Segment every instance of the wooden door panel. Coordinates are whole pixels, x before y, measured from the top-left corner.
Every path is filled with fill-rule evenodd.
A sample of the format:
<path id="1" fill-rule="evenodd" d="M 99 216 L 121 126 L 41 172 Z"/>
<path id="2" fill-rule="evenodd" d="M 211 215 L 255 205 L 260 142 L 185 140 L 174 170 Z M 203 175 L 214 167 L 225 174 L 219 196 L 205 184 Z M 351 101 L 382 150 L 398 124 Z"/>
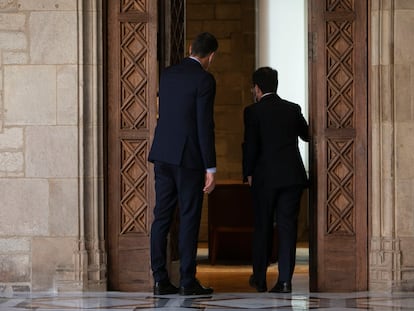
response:
<path id="1" fill-rule="evenodd" d="M 347 291 L 367 289 L 367 130 L 367 0 L 312 0 L 310 7 L 310 41 L 312 48 L 310 67 L 310 98 L 313 144 L 312 148 L 313 212 L 313 238 L 311 242 L 310 274 L 312 291 Z"/>
<path id="2" fill-rule="evenodd" d="M 157 41 L 157 1 L 147 0 L 106 1 L 107 19 L 107 55 L 106 59 L 107 71 L 107 120 L 108 178 L 107 182 L 108 198 L 107 214 L 108 266 L 109 289 L 128 291 L 148 291 L 151 287 L 149 248 L 149 235 L 154 197 L 153 188 L 153 173 L 147 158 L 156 116 L 157 61 L 156 57 Z"/>

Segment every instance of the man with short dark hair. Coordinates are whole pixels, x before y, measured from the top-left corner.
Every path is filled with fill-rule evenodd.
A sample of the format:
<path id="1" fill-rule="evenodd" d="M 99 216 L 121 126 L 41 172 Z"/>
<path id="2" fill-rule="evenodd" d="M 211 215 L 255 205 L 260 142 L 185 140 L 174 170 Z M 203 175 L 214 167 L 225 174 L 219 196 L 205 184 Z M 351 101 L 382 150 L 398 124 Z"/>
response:
<path id="1" fill-rule="evenodd" d="M 276 94 L 278 83 L 278 72 L 270 67 L 261 67 L 254 72 L 252 78 L 253 86 L 252 91 L 256 103 L 245 108 L 244 115 L 244 123 L 245 127 L 243 147 L 243 177 L 251 186 L 254 205 L 253 263 L 253 273 L 249 281 L 250 285 L 260 292 L 267 291 L 266 274 L 272 247 L 273 222 L 276 218 L 278 242 L 278 267 L 279 273 L 277 282 L 270 292 L 291 293 L 291 282 L 295 265 L 297 230 L 297 221 L 302 193 L 307 184 L 307 177 L 298 146 L 298 137 L 308 142 L 308 125 L 301 112 L 300 106 L 282 99 Z"/>
<path id="2" fill-rule="evenodd" d="M 196 256 L 203 197 L 203 193 L 210 193 L 215 187 L 216 160 L 213 110 L 216 88 L 215 78 L 207 70 L 219 45 L 216 39 L 211 33 L 200 33 L 190 45 L 190 56 L 184 59 L 181 63 L 167 68 L 161 75 L 159 91 L 159 116 L 151 149 L 149 155 L 149 161 L 154 162 L 156 199 L 154 211 L 154 218 L 151 230 L 151 264 L 154 280 L 154 294 L 159 295 L 178 293 L 182 295 L 196 295 L 211 294 L 213 289 L 204 287 L 196 280 Z M 166 260 L 167 237 L 177 204 L 179 208 L 179 242 L 178 246 L 180 258 L 180 287 L 178 288 L 171 283 L 166 266 Z"/>

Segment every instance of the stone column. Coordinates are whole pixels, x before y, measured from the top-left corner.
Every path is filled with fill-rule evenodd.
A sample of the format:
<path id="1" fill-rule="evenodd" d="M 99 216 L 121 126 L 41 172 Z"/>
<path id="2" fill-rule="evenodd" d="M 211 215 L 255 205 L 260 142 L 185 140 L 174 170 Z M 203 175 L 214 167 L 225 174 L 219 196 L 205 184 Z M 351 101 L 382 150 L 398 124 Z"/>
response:
<path id="1" fill-rule="evenodd" d="M 393 178 L 395 165 L 393 153 L 394 149 L 394 130 L 393 87 L 392 83 L 393 67 L 393 20 L 394 8 L 391 3 L 380 0 L 373 0 L 372 4 L 371 23 L 371 94 L 372 150 L 372 223 L 370 259 L 370 280 L 369 289 L 377 289 L 390 288 L 395 277 L 394 273 L 396 264 L 398 265 L 400 253 L 398 240 L 395 239 L 394 229 L 394 203 L 395 187 Z"/>
<path id="2" fill-rule="evenodd" d="M 370 262 L 370 275 L 369 286 L 371 290 L 390 290 L 412 289 L 414 284 L 413 259 L 414 249 L 413 245 L 414 239 L 413 227 L 414 219 L 412 208 L 414 171 L 412 163 L 414 142 L 413 137 L 413 92 L 414 63 L 413 50 L 414 4 L 410 1 L 380 0 L 372 0 L 371 27 L 371 90 L 372 154 L 372 179 Z"/>
<path id="3" fill-rule="evenodd" d="M 105 290 L 107 285 L 106 272 L 107 265 L 104 236 L 105 230 L 103 163 L 104 158 L 103 139 L 103 72 L 102 63 L 103 59 L 102 50 L 103 45 L 102 30 L 102 0 L 78 0 L 78 44 L 79 62 L 78 66 L 79 82 L 79 96 L 78 100 L 79 106 L 79 125 L 78 129 L 79 145 L 79 237 L 77 250 L 74 254 L 74 266 L 58 268 L 57 284 L 58 290 L 68 290 L 72 289 L 85 290 Z"/>

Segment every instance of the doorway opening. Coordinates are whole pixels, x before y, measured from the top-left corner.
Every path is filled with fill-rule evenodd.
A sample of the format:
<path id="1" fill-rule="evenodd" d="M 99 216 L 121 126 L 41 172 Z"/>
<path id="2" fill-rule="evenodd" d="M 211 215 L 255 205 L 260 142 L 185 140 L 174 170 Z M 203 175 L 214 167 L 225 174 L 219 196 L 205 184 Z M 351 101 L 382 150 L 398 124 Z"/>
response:
<path id="1" fill-rule="evenodd" d="M 310 145 L 312 190 L 309 202 L 311 206 L 309 218 L 305 207 L 305 226 L 310 237 L 310 260 L 308 281 L 312 290 L 325 291 L 339 290 L 348 291 L 367 289 L 368 271 L 367 168 L 369 163 L 368 152 L 368 67 L 369 1 L 328 0 L 314 0 L 306 2 L 309 7 L 309 62 L 305 61 L 309 68 L 309 88 L 311 137 L 314 141 Z M 106 104 L 107 118 L 106 144 L 107 156 L 106 188 L 107 220 L 106 231 L 108 255 L 108 287 L 113 290 L 148 291 L 152 285 L 151 273 L 146 264 L 136 265 L 149 262 L 149 232 L 154 199 L 152 166 L 146 161 L 146 153 L 150 145 L 156 121 L 158 69 L 162 59 L 158 48 L 162 37 L 157 36 L 160 5 L 166 1 L 144 1 L 105 1 L 106 23 L 105 84 L 107 88 Z M 188 47 L 189 40 L 202 31 L 210 31 L 218 37 L 220 48 L 211 69 L 217 80 L 217 88 L 215 110 L 218 182 L 236 181 L 241 185 L 241 144 L 243 137 L 243 109 L 251 103 L 251 74 L 258 65 L 257 40 L 264 32 L 256 27 L 257 14 L 264 11 L 260 6 L 281 4 L 280 13 L 287 14 L 284 10 L 290 3 L 273 0 L 171 0 L 171 9 L 186 7 L 184 20 L 181 14 L 175 14 L 178 28 L 168 27 L 172 38 L 184 38 L 182 46 Z M 285 77 L 279 64 L 268 63 L 280 71 L 280 95 L 295 102 L 292 96 L 281 93 Z M 208 242 L 208 218 L 205 214 L 200 233 L 202 242 Z M 273 38 L 282 39 L 272 27 L 263 43 Z M 295 59 L 289 45 L 289 54 L 278 58 L 282 62 Z M 284 30 L 291 27 L 286 21 L 279 27 Z M 296 80 L 287 84 L 298 86 Z M 181 50 L 170 47 L 169 52 Z M 266 16 L 261 16 L 260 21 L 266 20 Z M 274 11 L 271 20 L 276 20 Z"/>
<path id="2" fill-rule="evenodd" d="M 218 149 L 218 187 L 231 183 L 238 187 L 241 182 L 241 159 L 235 153 L 241 153 L 239 145 L 242 141 L 243 127 L 242 116 L 244 107 L 252 103 L 250 96 L 237 88 L 242 87 L 249 93 L 252 73 L 257 67 L 270 66 L 279 71 L 279 84 L 278 93 L 281 97 L 300 105 L 304 115 L 308 120 L 308 61 L 307 0 L 297 0 L 288 2 L 281 0 L 252 0 L 251 21 L 246 20 L 250 17 L 242 11 L 244 23 L 252 25 L 252 33 L 243 28 L 240 34 L 230 34 L 229 44 L 226 39 L 219 40 L 222 44 L 211 69 L 217 80 L 216 115 L 216 137 Z M 252 272 L 251 261 L 248 257 L 251 253 L 251 232 L 227 232 L 220 236 L 222 248 L 217 250 L 217 260 L 212 260 L 211 247 L 211 235 L 209 231 L 210 203 L 206 197 L 200 234 L 198 254 L 198 276 L 201 282 L 211 286 L 218 291 L 249 291 L 248 279 Z M 309 289 L 309 238 L 308 191 L 306 190 L 303 196 L 299 219 L 296 274 L 300 275 L 300 285 L 305 289 Z M 240 57 L 245 60 L 249 55 L 246 50 L 252 48 L 253 61 L 251 65 L 245 61 L 241 61 L 238 68 L 232 71 L 240 71 L 243 76 L 237 87 L 226 80 L 230 76 L 238 78 L 236 74 L 227 73 L 221 67 L 224 61 Z M 186 14 L 187 44 L 190 40 L 192 24 L 199 23 L 199 18 L 192 15 L 198 6 L 191 0 L 187 0 Z M 275 262 L 268 268 L 268 286 L 272 287 L 277 278 L 277 263 Z M 241 105 L 229 104 L 228 94 L 233 94 L 237 91 L 241 92 Z M 306 169 L 308 170 L 308 147 L 306 143 L 300 143 L 300 148 Z M 244 50 L 241 54 L 232 41 L 236 36 L 240 36 Z M 229 162 L 229 158 L 239 160 L 238 167 L 234 170 L 234 163 Z M 237 140 L 234 147 L 229 148 L 229 141 Z M 227 25 L 225 20 L 221 20 L 222 25 Z M 206 26 L 206 31 L 214 31 Z M 232 45 L 232 49 L 228 49 L 227 44 Z M 238 13 L 233 6 L 233 12 Z M 224 151 L 219 148 L 226 147 Z M 222 93 L 226 98 L 222 99 Z M 213 21 L 208 24 L 214 25 Z"/>

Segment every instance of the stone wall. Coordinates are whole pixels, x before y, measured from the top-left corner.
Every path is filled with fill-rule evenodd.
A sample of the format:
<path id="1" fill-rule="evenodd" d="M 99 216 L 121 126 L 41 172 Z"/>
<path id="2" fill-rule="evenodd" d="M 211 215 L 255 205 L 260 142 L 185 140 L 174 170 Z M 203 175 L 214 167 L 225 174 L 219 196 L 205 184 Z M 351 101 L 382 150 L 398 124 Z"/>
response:
<path id="1" fill-rule="evenodd" d="M 24 290 L 48 290 L 59 287 L 59 282 L 74 281 L 82 288 L 83 271 L 78 271 L 82 261 L 87 264 L 89 260 L 82 257 L 81 253 L 88 243 L 83 225 L 85 214 L 83 207 L 86 200 L 84 191 L 87 180 L 84 175 L 96 169 L 95 161 L 89 161 L 86 170 L 82 163 L 87 159 L 87 151 L 83 143 L 84 137 L 89 137 L 92 146 L 94 141 L 93 131 L 86 128 L 91 118 L 91 108 L 86 109 L 90 115 L 84 113 L 83 99 L 88 92 L 96 94 L 96 88 L 88 76 L 85 52 L 88 47 L 83 41 L 82 31 L 89 26 L 79 19 L 80 14 L 93 10 L 92 1 L 64 0 L 0 0 L 0 292 Z M 96 96 L 88 96 L 88 105 L 93 102 Z M 88 27 L 91 36 L 97 32 Z"/>
<path id="2" fill-rule="evenodd" d="M 372 186 L 371 223 L 370 284 L 370 289 L 414 289 L 414 214 L 413 210 L 414 194 L 414 123 L 414 31 L 414 1 L 388 1 L 372 0 L 371 45 L 371 88 L 372 144 L 372 172 L 371 176 Z"/>

